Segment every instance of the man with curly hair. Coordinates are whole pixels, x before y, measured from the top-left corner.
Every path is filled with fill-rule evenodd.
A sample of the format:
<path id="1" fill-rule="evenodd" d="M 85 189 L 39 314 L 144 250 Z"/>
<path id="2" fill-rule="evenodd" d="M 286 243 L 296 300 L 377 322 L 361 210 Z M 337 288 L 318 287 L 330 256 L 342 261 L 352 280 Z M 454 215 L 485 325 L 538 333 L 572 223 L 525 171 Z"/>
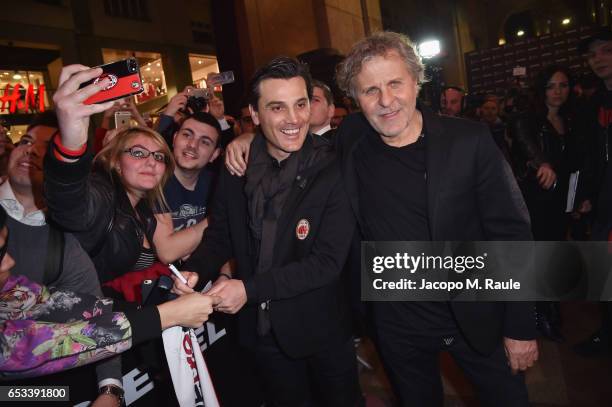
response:
<path id="1" fill-rule="evenodd" d="M 528 212 L 510 170 L 485 125 L 466 120 L 436 115 L 416 99 L 424 78 L 424 67 L 414 45 L 401 33 L 384 32 L 374 34 L 356 43 L 337 71 L 338 86 L 357 100 L 362 112 L 345 117 L 336 134 L 345 185 L 360 227 L 362 241 L 436 241 L 531 240 Z M 527 406 L 528 396 L 522 374 L 513 374 L 531 367 L 538 355 L 532 303 L 424 302 L 372 302 L 373 323 L 379 351 L 402 406 L 442 406 L 443 400 L 438 362 L 440 351 L 449 351 L 474 386 L 482 405 Z"/>

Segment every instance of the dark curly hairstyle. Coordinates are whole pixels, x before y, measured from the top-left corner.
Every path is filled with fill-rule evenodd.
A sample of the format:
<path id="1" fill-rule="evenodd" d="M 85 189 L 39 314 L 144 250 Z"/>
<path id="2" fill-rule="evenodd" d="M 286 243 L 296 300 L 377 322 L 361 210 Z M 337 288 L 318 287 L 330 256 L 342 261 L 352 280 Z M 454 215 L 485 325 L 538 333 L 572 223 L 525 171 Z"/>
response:
<path id="1" fill-rule="evenodd" d="M 290 79 L 296 77 L 301 77 L 305 80 L 309 101 L 312 97 L 312 79 L 307 65 L 293 58 L 284 56 L 280 56 L 273 59 L 256 71 L 251 79 L 249 86 L 249 103 L 256 112 L 260 95 L 260 83 L 267 79 Z"/>

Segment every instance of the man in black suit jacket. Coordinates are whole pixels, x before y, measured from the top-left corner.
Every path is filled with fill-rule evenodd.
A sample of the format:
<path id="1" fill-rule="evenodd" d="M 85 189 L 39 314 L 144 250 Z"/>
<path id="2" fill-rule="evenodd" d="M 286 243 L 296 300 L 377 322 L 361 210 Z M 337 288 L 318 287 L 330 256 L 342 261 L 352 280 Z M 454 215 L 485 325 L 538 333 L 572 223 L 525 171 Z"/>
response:
<path id="1" fill-rule="evenodd" d="M 412 44 L 401 34 L 386 32 L 375 34 L 355 44 L 338 71 L 339 86 L 359 102 L 362 112 L 346 117 L 335 135 L 342 164 L 343 177 L 363 240 L 378 241 L 429 241 L 531 240 L 528 213 L 511 171 L 484 125 L 450 117 L 439 117 L 417 102 L 418 87 L 423 80 L 423 65 Z M 537 358 L 536 332 L 532 303 L 500 303 L 372 302 L 376 340 L 388 373 L 403 406 L 437 406 L 443 403 L 438 357 L 439 350 L 449 351 L 474 385 L 483 405 L 529 405 L 523 376 L 511 373 L 526 370 Z"/>
<path id="2" fill-rule="evenodd" d="M 199 279 L 192 273 L 185 273 L 189 286 L 176 282 L 175 291 L 182 293 L 201 288 L 205 281 L 217 279 L 209 293 L 222 297 L 217 312 L 238 313 L 239 338 L 243 346 L 251 349 L 262 378 L 268 401 L 272 406 L 296 406 L 319 405 L 353 407 L 359 402 L 360 396 L 354 349 L 351 337 L 347 301 L 340 283 L 340 275 L 356 224 L 341 179 L 340 168 L 330 143 L 321 137 L 313 137 L 308 130 L 310 115 L 311 81 L 307 69 L 296 60 L 280 56 L 258 70 L 252 79 L 250 108 L 253 119 L 260 129 L 251 146 L 246 177 L 240 178 L 224 169 L 221 173 L 211 211 L 211 220 L 202 242 L 184 268 L 198 272 Z M 232 257 L 237 262 L 236 275 L 219 274 L 220 267 Z"/>

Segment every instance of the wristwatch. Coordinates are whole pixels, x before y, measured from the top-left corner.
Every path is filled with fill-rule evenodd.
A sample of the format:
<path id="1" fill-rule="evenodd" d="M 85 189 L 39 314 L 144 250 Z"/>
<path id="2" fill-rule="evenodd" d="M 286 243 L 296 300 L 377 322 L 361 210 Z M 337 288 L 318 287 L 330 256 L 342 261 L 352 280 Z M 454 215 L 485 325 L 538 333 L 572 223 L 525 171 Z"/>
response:
<path id="1" fill-rule="evenodd" d="M 124 390 L 121 388 L 115 385 L 110 384 L 108 385 L 102 386 L 100 389 L 100 394 L 107 394 L 115 396 L 118 400 L 119 402 L 119 406 L 125 406 Z"/>

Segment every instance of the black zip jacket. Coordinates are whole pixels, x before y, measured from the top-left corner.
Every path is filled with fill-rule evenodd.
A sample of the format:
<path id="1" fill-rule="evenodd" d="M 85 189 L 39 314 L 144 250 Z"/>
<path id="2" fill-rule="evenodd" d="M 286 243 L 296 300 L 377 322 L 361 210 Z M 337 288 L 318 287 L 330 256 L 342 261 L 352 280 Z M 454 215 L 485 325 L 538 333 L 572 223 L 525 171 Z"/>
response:
<path id="1" fill-rule="evenodd" d="M 151 246 L 156 223 L 153 213 L 146 200 L 141 200 L 136 208 L 142 221 L 139 221 L 119 178 L 111 175 L 100 169 L 91 172 L 93 158 L 91 151 L 74 163 L 59 161 L 53 153 L 51 147 L 45 157 L 44 164 L 45 177 L 44 188 L 50 218 L 62 228 L 73 233 L 84 249 L 92 258 L 101 282 L 105 283 L 132 270 L 141 252 L 145 234 Z"/>
<path id="2" fill-rule="evenodd" d="M 217 279 L 220 266 L 233 257 L 237 264 L 237 278 L 243 280 L 247 292 L 248 302 L 238 313 L 239 340 L 244 346 L 253 347 L 257 342 L 257 308 L 262 302 L 270 301 L 270 322 L 281 349 L 291 357 L 307 357 L 350 338 L 350 321 L 347 298 L 340 278 L 353 234 L 355 221 L 342 182 L 337 161 L 333 156 L 306 169 L 294 183 L 286 200 L 277 226 L 274 256 L 270 271 L 255 274 L 257 253 L 253 252 L 252 236 L 248 224 L 247 199 L 244 192 L 245 179 L 230 175 L 226 168 L 222 169 L 212 205 L 210 224 L 200 245 L 183 268 L 200 273 L 200 287 L 209 280 Z M 308 222 L 307 234 L 303 227 L 298 234 L 298 225 L 303 225 Z"/>

